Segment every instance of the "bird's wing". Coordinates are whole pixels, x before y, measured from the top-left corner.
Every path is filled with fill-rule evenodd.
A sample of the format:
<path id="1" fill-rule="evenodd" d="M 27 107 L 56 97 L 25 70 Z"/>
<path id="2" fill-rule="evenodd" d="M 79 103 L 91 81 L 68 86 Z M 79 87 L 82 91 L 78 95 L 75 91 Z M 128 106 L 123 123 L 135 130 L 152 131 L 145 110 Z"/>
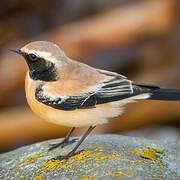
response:
<path id="1" fill-rule="evenodd" d="M 127 79 L 127 77 L 123 75 L 119 74 L 115 72 L 105 70 L 99 69 L 94 69 L 97 71 L 101 74 L 103 74 L 107 76 L 112 76 L 113 77 L 120 78 Z"/>
<path id="2" fill-rule="evenodd" d="M 98 84 L 97 84 L 89 89 L 88 92 L 74 96 L 64 96 L 58 95 L 60 96 L 53 97 L 49 95 L 44 91 L 42 87 L 37 88 L 35 94 L 36 99 L 40 102 L 52 107 L 56 109 L 65 110 L 71 110 L 87 108 L 95 108 L 97 104 L 102 104 L 110 102 L 122 100 L 126 98 L 127 98 L 141 94 L 148 93 L 150 93 L 159 87 L 140 85 L 134 83 L 134 82 L 129 80 L 123 76 L 119 75 L 119 73 L 117 77 L 116 73 L 105 71 L 101 71 L 101 73 L 105 73 L 105 74 L 109 73 L 109 76 L 113 76 L 110 78 L 108 77 L 107 79 L 102 82 Z"/>

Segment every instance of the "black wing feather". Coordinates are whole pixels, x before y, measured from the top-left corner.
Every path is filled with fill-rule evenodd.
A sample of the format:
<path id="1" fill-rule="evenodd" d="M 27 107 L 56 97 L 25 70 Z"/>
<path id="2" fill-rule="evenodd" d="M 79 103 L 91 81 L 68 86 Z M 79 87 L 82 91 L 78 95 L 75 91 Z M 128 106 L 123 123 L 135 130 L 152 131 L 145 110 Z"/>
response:
<path id="1" fill-rule="evenodd" d="M 65 110 L 71 110 L 87 108 L 95 108 L 96 105 L 110 102 L 117 101 L 134 96 L 145 93 L 150 93 L 159 88 L 160 87 L 142 85 L 138 84 L 126 79 L 118 79 L 114 78 L 113 80 L 104 82 L 101 87 L 97 88 L 98 89 L 79 96 L 69 96 L 64 99 L 60 97 L 58 98 L 52 99 L 52 97 L 46 95 L 43 91 L 42 86 L 36 89 L 35 96 L 38 101 L 42 103 L 52 107 L 56 109 Z"/>

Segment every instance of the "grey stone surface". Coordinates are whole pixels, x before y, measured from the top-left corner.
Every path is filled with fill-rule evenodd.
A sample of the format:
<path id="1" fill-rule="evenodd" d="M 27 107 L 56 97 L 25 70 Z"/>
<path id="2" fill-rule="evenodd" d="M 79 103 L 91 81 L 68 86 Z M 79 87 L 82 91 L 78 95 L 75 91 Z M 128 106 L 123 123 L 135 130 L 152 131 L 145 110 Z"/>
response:
<path id="1" fill-rule="evenodd" d="M 23 147 L 7 153 L 0 155 L 0 180 L 28 179 L 41 180 L 66 180 L 70 179 L 77 180 L 87 180 L 91 179 L 95 180 L 110 179 L 119 179 L 158 180 L 162 179 L 173 180 L 180 179 L 180 142 L 165 143 L 139 138 L 116 135 L 98 135 L 94 136 L 89 136 L 80 148 L 86 150 L 83 152 L 73 157 L 67 161 L 52 161 L 51 158 L 65 154 L 73 148 L 75 144 L 67 146 L 63 149 L 59 148 L 47 153 L 49 143 L 55 143 L 60 141 L 62 139 L 46 141 Z"/>

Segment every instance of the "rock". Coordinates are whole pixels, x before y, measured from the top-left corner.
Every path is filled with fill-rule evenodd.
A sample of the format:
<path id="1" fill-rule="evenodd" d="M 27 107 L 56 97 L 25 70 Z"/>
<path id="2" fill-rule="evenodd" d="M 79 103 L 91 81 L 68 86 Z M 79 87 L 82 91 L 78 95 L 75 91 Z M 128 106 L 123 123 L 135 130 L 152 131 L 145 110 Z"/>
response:
<path id="1" fill-rule="evenodd" d="M 153 126 L 144 127 L 129 131 L 125 132 L 123 132 L 123 135 L 130 136 L 143 137 L 149 139 L 155 139 L 159 141 L 173 142 L 176 141 L 180 140 L 180 132 L 178 127 L 165 125 L 151 125 Z"/>
<path id="2" fill-rule="evenodd" d="M 71 145 L 67 146 L 63 149 L 59 148 L 47 153 L 49 143 L 56 143 L 62 140 L 62 139 L 46 141 L 23 147 L 7 153 L 0 155 L 0 180 L 12 180 L 16 179 L 31 180 L 31 179 L 38 180 L 67 180 L 71 179 L 76 180 L 87 180 L 91 179 L 95 180 L 110 179 L 131 179 L 146 180 L 144 179 L 153 180 L 163 179 L 172 180 L 180 179 L 180 142 L 165 143 L 139 138 L 116 135 L 95 135 L 87 138 L 81 146 L 79 150 L 83 149 L 86 151 L 74 156 L 67 161 L 51 160 L 54 157 L 65 154 L 71 150 L 75 145 Z"/>

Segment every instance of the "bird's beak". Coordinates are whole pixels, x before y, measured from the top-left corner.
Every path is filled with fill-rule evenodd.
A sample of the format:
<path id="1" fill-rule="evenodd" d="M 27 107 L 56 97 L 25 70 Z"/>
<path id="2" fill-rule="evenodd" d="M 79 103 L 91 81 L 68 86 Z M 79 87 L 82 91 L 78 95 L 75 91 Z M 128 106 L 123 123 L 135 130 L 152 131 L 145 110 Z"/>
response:
<path id="1" fill-rule="evenodd" d="M 9 49 L 10 51 L 20 54 L 22 54 L 21 50 L 19 49 L 21 48 L 13 48 Z"/>

